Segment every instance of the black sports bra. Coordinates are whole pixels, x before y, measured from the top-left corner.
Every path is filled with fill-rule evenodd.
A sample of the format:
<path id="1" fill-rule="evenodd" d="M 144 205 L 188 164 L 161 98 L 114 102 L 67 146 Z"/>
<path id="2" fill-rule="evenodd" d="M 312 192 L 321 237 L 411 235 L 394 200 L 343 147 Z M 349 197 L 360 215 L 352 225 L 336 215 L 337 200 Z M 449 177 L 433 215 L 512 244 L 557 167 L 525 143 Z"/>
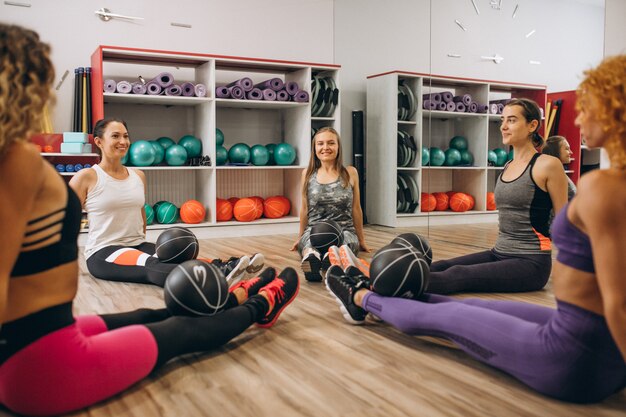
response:
<path id="1" fill-rule="evenodd" d="M 81 209 L 80 200 L 66 182 L 67 192 L 67 200 L 65 208 L 59 209 L 28 222 L 29 229 L 25 234 L 25 238 L 37 233 L 44 236 L 33 241 L 24 242 L 20 253 L 11 272 L 11 278 L 29 275 L 45 271 L 76 260 L 78 255 L 77 237 L 80 229 Z M 52 238 L 60 233 L 60 239 L 54 243 L 34 250 L 28 250 L 28 247 Z M 60 231 L 52 231 L 46 234 L 46 230 L 51 229 L 60 223 L 62 224 Z M 58 213 L 64 213 L 63 217 L 59 219 Z"/>

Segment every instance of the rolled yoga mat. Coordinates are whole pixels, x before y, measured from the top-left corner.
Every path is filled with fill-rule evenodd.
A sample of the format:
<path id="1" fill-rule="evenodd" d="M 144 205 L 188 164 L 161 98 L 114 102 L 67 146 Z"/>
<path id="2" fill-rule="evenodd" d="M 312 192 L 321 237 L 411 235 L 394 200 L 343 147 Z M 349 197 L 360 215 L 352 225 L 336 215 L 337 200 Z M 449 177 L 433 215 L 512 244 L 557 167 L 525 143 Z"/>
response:
<path id="1" fill-rule="evenodd" d="M 496 103 L 492 103 L 489 105 L 490 113 L 493 114 L 498 114 L 498 105 Z"/>
<path id="2" fill-rule="evenodd" d="M 172 74 L 168 72 L 163 72 L 158 75 L 151 81 L 154 81 L 160 86 L 163 88 L 169 87 L 170 85 L 174 84 L 174 78 Z"/>
<path id="3" fill-rule="evenodd" d="M 195 94 L 195 88 L 193 83 L 187 82 L 185 82 L 180 85 L 180 87 L 182 90 L 182 96 L 189 97 L 193 97 Z"/>
<path id="4" fill-rule="evenodd" d="M 455 103 L 451 101 L 451 102 L 446 103 L 446 110 L 452 112 L 456 111 L 456 103 Z"/>
<path id="5" fill-rule="evenodd" d="M 146 94 L 147 90 L 146 86 L 143 83 L 139 82 L 135 82 L 133 83 L 132 84 L 132 90 L 133 94 L 137 94 L 141 95 Z"/>
<path id="6" fill-rule="evenodd" d="M 147 93 L 149 95 L 160 95 L 163 89 L 162 88 L 157 82 L 153 81 L 149 81 L 146 85 Z"/>
<path id="7" fill-rule="evenodd" d="M 178 85 L 174 84 L 165 88 L 165 95 L 168 96 L 181 96 L 182 94 L 182 88 Z"/>
<path id="8" fill-rule="evenodd" d="M 117 83 L 116 91 L 119 93 L 123 94 L 127 94 L 131 92 L 132 88 L 131 84 L 127 81 L 121 81 Z"/>
<path id="9" fill-rule="evenodd" d="M 487 113 L 489 109 L 489 105 L 476 103 L 478 107 L 477 112 L 482 114 Z"/>
<path id="10" fill-rule="evenodd" d="M 293 97 L 293 101 L 301 103 L 310 101 L 309 100 L 309 93 L 303 90 L 299 90 Z"/>
<path id="11" fill-rule="evenodd" d="M 236 99 L 244 99 L 245 97 L 245 91 L 240 86 L 236 85 L 234 86 L 229 87 L 229 90 L 231 98 Z"/>
<path id="12" fill-rule="evenodd" d="M 447 109 L 447 103 L 443 102 L 436 103 L 437 107 L 436 109 L 440 111 L 446 111 Z"/>
<path id="13" fill-rule="evenodd" d="M 237 86 L 241 88 L 244 92 L 248 92 L 254 88 L 253 82 L 250 78 L 246 77 L 245 77 L 238 80 L 232 82 L 226 85 L 226 87 L 232 87 Z M 234 96 L 231 90 L 231 94 L 234 98 Z"/>
<path id="14" fill-rule="evenodd" d="M 275 101 L 276 99 L 276 91 L 272 90 L 274 89 L 266 89 L 262 90 L 263 100 L 268 101 Z"/>
<path id="15" fill-rule="evenodd" d="M 439 93 L 441 94 L 442 101 L 448 103 L 453 101 L 453 94 L 450 92 L 446 91 L 446 92 Z"/>
<path id="16" fill-rule="evenodd" d="M 458 102 L 456 102 L 456 112 L 464 112 L 466 111 L 466 107 L 464 103 L 460 101 Z"/>
<path id="17" fill-rule="evenodd" d="M 498 114 L 502 114 L 503 112 L 503 110 L 505 106 L 504 104 L 499 103 L 498 105 L 497 103 L 498 109 Z"/>
<path id="18" fill-rule="evenodd" d="M 117 83 L 114 81 L 116 80 L 108 79 L 104 81 L 103 90 L 105 92 L 110 93 L 114 93 L 116 90 Z"/>
<path id="19" fill-rule="evenodd" d="M 284 82 L 279 78 L 272 78 L 257 84 L 253 87 L 258 88 L 262 90 L 269 89 L 270 89 L 276 92 L 277 91 L 281 90 L 284 86 Z"/>
<path id="20" fill-rule="evenodd" d="M 466 107 L 470 105 L 472 101 L 472 99 L 471 95 L 467 94 L 465 94 L 461 96 L 454 96 L 453 99 L 454 102 L 462 102 L 464 105 Z"/>
<path id="21" fill-rule="evenodd" d="M 261 89 L 255 87 L 250 90 L 250 91 L 246 93 L 246 98 L 249 100 L 262 100 L 263 98 L 263 94 Z"/>
<path id="22" fill-rule="evenodd" d="M 205 85 L 200 83 L 199 83 L 194 86 L 194 90 L 195 96 L 200 97 L 205 97 L 207 94 L 207 89 Z"/>
<path id="23" fill-rule="evenodd" d="M 216 97 L 219 98 L 230 98 L 231 96 L 230 91 L 231 90 L 226 87 L 222 86 L 223 87 L 216 87 Z"/>
<path id="24" fill-rule="evenodd" d="M 285 83 L 285 89 L 287 93 L 291 96 L 295 95 L 300 89 L 298 83 L 293 81 L 292 81 Z"/>
<path id="25" fill-rule="evenodd" d="M 423 96 L 423 100 L 430 100 L 436 103 L 438 103 L 442 101 L 442 95 L 439 93 L 432 93 L 428 94 L 424 94 Z"/>
<path id="26" fill-rule="evenodd" d="M 477 113 L 478 111 L 478 104 L 475 102 L 471 102 L 468 108 L 468 112 L 473 113 Z"/>
<path id="27" fill-rule="evenodd" d="M 281 90 L 276 93 L 276 100 L 279 101 L 288 101 L 290 97 L 290 96 L 287 91 L 283 90 Z"/>
<path id="28" fill-rule="evenodd" d="M 437 108 L 437 103 L 431 100 L 424 100 L 423 103 L 423 108 L 427 110 L 436 110 Z"/>

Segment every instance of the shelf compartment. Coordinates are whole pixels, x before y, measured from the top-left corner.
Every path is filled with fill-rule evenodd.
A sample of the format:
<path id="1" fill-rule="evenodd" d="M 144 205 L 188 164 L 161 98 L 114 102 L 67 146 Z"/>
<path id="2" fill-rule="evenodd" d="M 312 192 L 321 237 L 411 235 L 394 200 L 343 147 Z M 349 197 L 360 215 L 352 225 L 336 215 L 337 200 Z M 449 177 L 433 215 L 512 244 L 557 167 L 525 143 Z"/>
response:
<path id="1" fill-rule="evenodd" d="M 144 104 L 153 105 L 176 106 L 195 106 L 209 102 L 214 99 L 207 97 L 190 97 L 176 96 L 137 94 L 103 93 L 104 104 L 115 103 Z"/>

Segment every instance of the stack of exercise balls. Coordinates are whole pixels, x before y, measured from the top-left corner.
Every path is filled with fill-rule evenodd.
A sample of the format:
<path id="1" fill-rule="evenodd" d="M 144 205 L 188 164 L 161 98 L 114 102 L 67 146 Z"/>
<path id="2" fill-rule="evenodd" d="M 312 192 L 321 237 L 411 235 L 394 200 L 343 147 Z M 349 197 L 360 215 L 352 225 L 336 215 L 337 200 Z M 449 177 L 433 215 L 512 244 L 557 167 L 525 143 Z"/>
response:
<path id="1" fill-rule="evenodd" d="M 438 147 L 422 148 L 422 166 L 472 166 L 474 162 L 474 158 L 468 147 L 468 141 L 464 136 L 457 135 L 450 139 L 448 149 L 444 150 Z"/>
<path id="2" fill-rule="evenodd" d="M 421 193 L 421 211 L 423 212 L 442 211 L 451 210 L 455 212 L 463 212 L 474 209 L 475 201 L 473 196 L 467 193 L 461 192 L 449 191 L 447 192 Z"/>
<path id="3" fill-rule="evenodd" d="M 173 224 L 181 221 L 188 224 L 197 224 L 206 220 L 206 209 L 201 202 L 192 199 L 184 202 L 179 208 L 174 204 L 168 201 L 159 201 L 152 206 L 146 204 L 144 207 L 146 214 L 147 225 L 149 225 L 155 222 L 161 224 Z"/>
<path id="4" fill-rule="evenodd" d="M 242 222 L 249 222 L 257 220 L 263 217 L 271 219 L 275 219 L 280 218 L 289 214 L 291 210 L 291 205 L 289 200 L 283 196 L 274 196 L 264 199 L 258 196 L 252 196 L 243 198 L 232 197 L 228 199 L 222 199 L 218 198 L 216 202 L 216 217 L 217 221 L 229 221 L 233 219 Z"/>
<path id="5" fill-rule="evenodd" d="M 139 140 L 132 143 L 125 156 L 121 162 L 132 166 L 142 167 L 159 165 L 180 166 L 187 164 L 190 158 L 196 158 L 202 156 L 202 144 L 201 140 L 192 135 L 185 135 L 180 138 L 177 144 L 172 138 L 164 136 L 152 141 L 144 140 Z"/>
<path id="6" fill-rule="evenodd" d="M 297 154 L 295 148 L 291 145 L 287 143 L 271 143 L 266 145 L 258 144 L 251 146 L 242 142 L 232 144 L 228 150 L 224 145 L 224 133 L 218 128 L 216 131 L 216 164 L 220 166 L 228 164 L 235 165 L 245 165 L 264 166 L 273 165 L 286 166 L 295 164 Z"/>
<path id="7" fill-rule="evenodd" d="M 488 152 L 488 165 L 491 166 L 501 167 L 505 165 L 507 161 L 513 157 L 512 152 L 507 154 L 507 151 L 501 148 L 494 148 Z"/>

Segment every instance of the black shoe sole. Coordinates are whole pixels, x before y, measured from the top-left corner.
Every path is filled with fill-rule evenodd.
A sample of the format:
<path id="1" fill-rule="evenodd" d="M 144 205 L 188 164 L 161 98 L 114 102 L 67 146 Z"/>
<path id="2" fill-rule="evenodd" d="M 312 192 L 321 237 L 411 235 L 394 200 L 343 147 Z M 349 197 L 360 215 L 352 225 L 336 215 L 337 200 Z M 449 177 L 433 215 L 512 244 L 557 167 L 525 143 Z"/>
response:
<path id="1" fill-rule="evenodd" d="M 320 273 L 322 262 L 318 258 L 313 255 L 309 255 L 304 261 L 301 265 L 302 270 L 305 276 L 305 279 L 310 282 L 322 282 L 322 277 Z"/>

